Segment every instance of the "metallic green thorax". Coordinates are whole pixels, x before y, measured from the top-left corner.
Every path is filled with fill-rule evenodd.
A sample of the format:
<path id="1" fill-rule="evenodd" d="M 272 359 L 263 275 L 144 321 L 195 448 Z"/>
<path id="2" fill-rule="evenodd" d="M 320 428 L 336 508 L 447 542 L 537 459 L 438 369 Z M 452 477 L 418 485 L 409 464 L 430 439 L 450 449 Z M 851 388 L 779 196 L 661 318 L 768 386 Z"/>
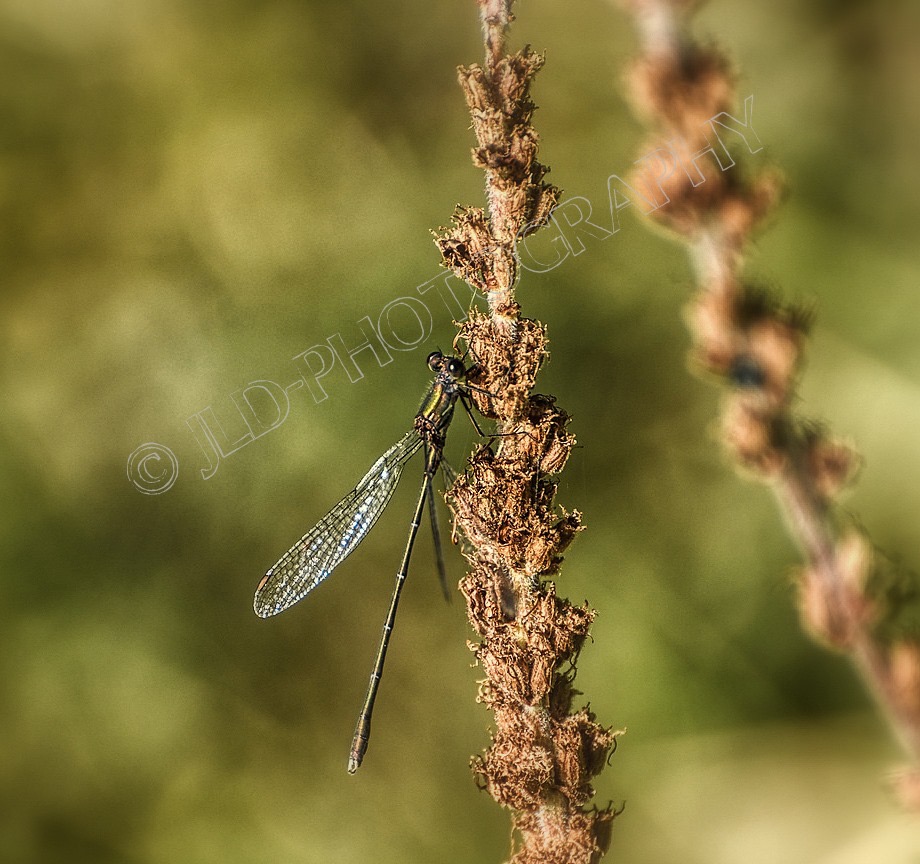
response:
<path id="1" fill-rule="evenodd" d="M 445 432 L 452 419 L 455 403 L 462 393 L 460 380 L 467 374 L 463 364 L 458 358 L 444 355 L 439 352 L 433 352 L 428 358 L 429 368 L 435 373 L 435 377 L 417 413 L 414 426 L 419 436 L 427 445 L 426 473 L 433 475 L 440 462 L 445 436 Z"/>

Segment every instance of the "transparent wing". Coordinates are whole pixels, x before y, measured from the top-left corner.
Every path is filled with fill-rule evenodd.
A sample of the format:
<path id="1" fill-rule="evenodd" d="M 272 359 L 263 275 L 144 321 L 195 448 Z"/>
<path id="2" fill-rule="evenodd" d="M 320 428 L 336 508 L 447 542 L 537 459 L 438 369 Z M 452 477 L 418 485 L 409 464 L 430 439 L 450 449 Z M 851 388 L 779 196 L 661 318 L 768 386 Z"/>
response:
<path id="1" fill-rule="evenodd" d="M 373 526 L 388 503 L 398 483 L 404 464 L 421 446 L 422 440 L 414 430 L 409 432 L 378 459 L 354 489 L 337 504 L 305 535 L 286 552 L 267 572 L 258 586 L 254 600 L 254 611 L 261 617 L 269 617 L 282 611 L 300 600 L 330 574 L 361 542 Z"/>

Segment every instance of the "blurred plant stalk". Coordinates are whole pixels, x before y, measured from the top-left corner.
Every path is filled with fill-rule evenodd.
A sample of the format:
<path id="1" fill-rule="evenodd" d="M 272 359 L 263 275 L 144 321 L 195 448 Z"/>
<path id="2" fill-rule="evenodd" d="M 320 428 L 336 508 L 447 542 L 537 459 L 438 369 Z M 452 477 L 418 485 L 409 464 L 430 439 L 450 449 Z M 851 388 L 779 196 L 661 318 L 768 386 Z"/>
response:
<path id="1" fill-rule="evenodd" d="M 499 804 L 512 810 L 515 838 L 511 861 L 517 864 L 596 862 L 607 848 L 614 811 L 587 806 L 594 793 L 590 781 L 606 764 L 618 734 L 599 725 L 588 708 L 573 709 L 575 664 L 595 614 L 588 606 L 576 607 L 556 596 L 554 582 L 545 580 L 558 572 L 565 549 L 581 529 L 580 513 L 556 510 L 554 476 L 562 470 L 575 443 L 567 428 L 569 418 L 552 397 L 533 393 L 536 376 L 547 355 L 545 327 L 521 315 L 514 291 L 518 280 L 517 239 L 545 224 L 561 193 L 544 179 L 547 169 L 537 161 L 538 137 L 532 126 L 531 82 L 544 60 L 528 48 L 509 55 L 504 47 L 513 0 L 479 0 L 486 54 L 484 64 L 459 68 L 459 81 L 468 104 L 477 141 L 472 162 L 485 172 L 487 208 L 457 207 L 452 226 L 434 234 L 445 266 L 488 298 L 490 314 L 473 312 L 456 337 L 467 345 L 476 408 L 499 425 L 495 439 L 475 453 L 447 496 L 471 569 L 461 583 L 469 618 L 481 641 L 472 648 L 485 675 L 478 697 L 495 715 L 491 746 L 472 762 L 478 781 Z"/>
<path id="2" fill-rule="evenodd" d="M 894 778 L 894 786 L 905 807 L 920 809 L 920 632 L 917 625 L 920 590 L 916 576 L 896 566 L 876 549 L 859 526 L 836 505 L 840 494 L 855 477 L 861 460 L 851 445 L 795 411 L 797 383 L 810 317 L 801 310 L 783 304 L 744 277 L 744 253 L 751 236 L 779 199 L 779 179 L 769 172 L 747 177 L 739 167 L 724 171 L 705 132 L 708 118 L 735 110 L 735 79 L 726 56 L 715 47 L 696 43 L 689 32 L 689 21 L 700 0 L 619 0 L 635 18 L 642 52 L 628 69 L 627 86 L 636 111 L 654 131 L 651 146 L 676 142 L 707 181 L 702 185 L 686 169 L 655 176 L 643 161 L 631 181 L 639 193 L 668 199 L 648 216 L 688 246 L 699 288 L 685 311 L 693 342 L 692 367 L 723 386 L 720 438 L 740 470 L 772 488 L 791 532 L 801 548 L 806 562 L 796 575 L 802 625 L 817 641 L 848 656 L 859 670 L 910 760 Z"/>

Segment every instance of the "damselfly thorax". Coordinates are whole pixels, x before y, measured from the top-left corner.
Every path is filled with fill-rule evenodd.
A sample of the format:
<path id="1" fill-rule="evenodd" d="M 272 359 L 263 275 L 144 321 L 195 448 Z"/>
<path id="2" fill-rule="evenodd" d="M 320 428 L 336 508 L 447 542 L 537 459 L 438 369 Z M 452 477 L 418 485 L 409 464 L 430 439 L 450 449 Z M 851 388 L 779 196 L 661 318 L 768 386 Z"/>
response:
<path id="1" fill-rule="evenodd" d="M 466 370 L 461 360 L 452 356 L 446 356 L 437 351 L 428 356 L 428 366 L 437 374 L 417 413 L 414 428 L 420 439 L 430 445 L 429 458 L 436 457 L 440 460 L 445 441 L 447 428 L 452 420 L 455 403 L 463 392 L 461 380 L 466 376 Z M 437 469 L 437 463 L 429 468 L 432 473 Z"/>

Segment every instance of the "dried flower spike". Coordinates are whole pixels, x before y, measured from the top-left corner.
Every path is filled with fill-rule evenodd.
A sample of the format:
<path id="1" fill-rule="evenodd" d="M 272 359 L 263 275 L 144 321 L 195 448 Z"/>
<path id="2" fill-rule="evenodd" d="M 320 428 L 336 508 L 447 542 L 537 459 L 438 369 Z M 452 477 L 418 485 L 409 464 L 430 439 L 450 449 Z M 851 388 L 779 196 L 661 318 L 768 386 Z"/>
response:
<path id="1" fill-rule="evenodd" d="M 860 530 L 834 504 L 840 493 L 855 478 L 861 460 L 853 448 L 797 414 L 795 394 L 809 317 L 746 285 L 743 274 L 744 252 L 755 229 L 779 198 L 779 181 L 775 174 L 744 175 L 738 167 L 723 166 L 705 133 L 707 119 L 734 107 L 735 77 L 725 56 L 714 46 L 700 46 L 690 35 L 689 18 L 697 3 L 686 0 L 621 0 L 636 20 L 643 51 L 627 75 L 636 111 L 655 129 L 654 152 L 668 152 L 701 170 L 698 178 L 690 171 L 674 171 L 662 181 L 659 166 L 641 159 L 634 184 L 668 200 L 651 214 L 653 221 L 670 229 L 688 245 L 699 285 L 685 315 L 694 341 L 693 366 L 726 386 L 719 433 L 727 450 L 748 475 L 770 484 L 807 562 L 799 576 L 799 600 L 804 627 L 819 641 L 849 655 L 884 711 L 912 764 L 900 782 L 901 799 L 920 809 L 917 778 L 920 767 L 920 582 L 914 574 L 886 567 Z"/>
<path id="2" fill-rule="evenodd" d="M 487 208 L 457 207 L 452 225 L 435 233 L 444 265 L 488 298 L 489 315 L 472 311 L 456 336 L 475 361 L 471 397 L 480 412 L 497 422 L 499 434 L 475 453 L 447 496 L 457 532 L 463 536 L 470 571 L 461 583 L 469 618 L 479 640 L 472 648 L 483 675 L 478 699 L 494 713 L 492 745 L 471 763 L 480 787 L 513 813 L 515 835 L 514 864 L 591 864 L 607 850 L 614 811 L 587 806 L 594 793 L 591 780 L 605 765 L 618 733 L 601 726 L 588 708 L 573 709 L 575 665 L 595 612 L 560 598 L 548 577 L 558 573 L 565 551 L 581 529 L 581 514 L 557 508 L 555 475 L 564 468 L 574 442 L 566 414 L 551 397 L 533 393 L 537 374 L 547 356 L 545 327 L 521 315 L 515 293 L 518 277 L 516 247 L 518 239 L 546 223 L 561 192 L 543 179 L 548 171 L 537 159 L 539 139 L 532 125 L 531 84 L 544 59 L 527 48 L 515 54 L 504 53 L 506 31 L 512 17 L 510 0 L 479 0 L 486 52 L 485 66 L 462 67 L 458 73 L 477 140 L 471 159 L 485 175 Z"/>

